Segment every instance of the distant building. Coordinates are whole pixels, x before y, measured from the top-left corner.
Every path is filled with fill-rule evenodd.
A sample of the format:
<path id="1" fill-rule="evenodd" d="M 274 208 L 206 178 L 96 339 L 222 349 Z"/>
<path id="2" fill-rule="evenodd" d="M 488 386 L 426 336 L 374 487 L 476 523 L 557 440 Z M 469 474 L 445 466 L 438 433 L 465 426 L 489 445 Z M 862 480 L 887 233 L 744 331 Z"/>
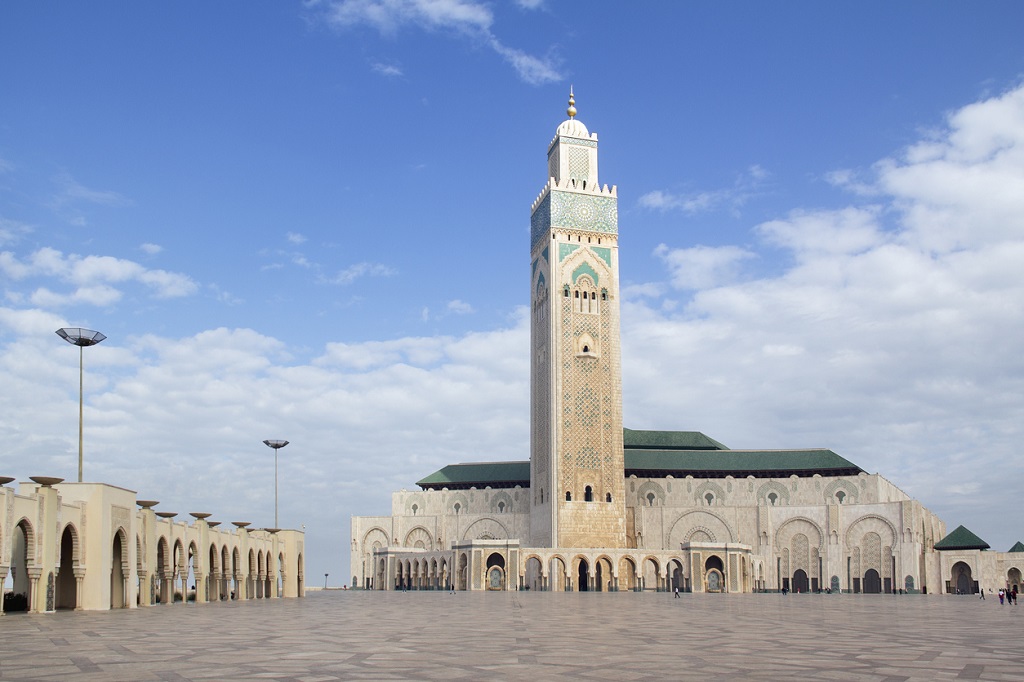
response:
<path id="1" fill-rule="evenodd" d="M 622 425 L 617 190 L 598 182 L 598 139 L 578 119 L 571 94 L 568 115 L 548 147 L 547 183 L 531 207 L 531 437 L 529 461 L 449 465 L 417 482 L 422 491 L 393 493 L 390 517 L 352 517 L 351 585 L 367 589 L 552 590 L 678 590 L 698 592 L 815 591 L 945 593 L 1020 584 L 1024 545 L 1012 553 L 982 552 L 989 547 L 964 528 L 946 535 L 944 522 L 879 474 L 870 474 L 830 450 L 732 450 L 699 432 L 631 431 Z"/>

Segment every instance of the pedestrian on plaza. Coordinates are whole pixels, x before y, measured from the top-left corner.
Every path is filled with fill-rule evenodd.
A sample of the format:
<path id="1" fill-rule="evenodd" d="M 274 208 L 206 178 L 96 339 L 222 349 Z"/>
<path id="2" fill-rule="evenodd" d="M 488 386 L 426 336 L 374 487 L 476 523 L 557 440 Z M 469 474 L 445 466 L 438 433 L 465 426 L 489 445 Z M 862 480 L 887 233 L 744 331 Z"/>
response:
<path id="1" fill-rule="evenodd" d="M 1002 587 L 998 591 L 998 596 L 1000 603 L 1000 605 L 1004 605 L 1005 591 Z"/>
<path id="2" fill-rule="evenodd" d="M 1012 597 L 1012 601 L 1015 606 L 1017 603 L 1018 590 L 1016 584 L 1013 588 L 1011 593 Z"/>
<path id="3" fill-rule="evenodd" d="M 981 588 L 980 591 L 980 599 L 983 600 L 985 599 L 985 593 L 984 588 Z"/>
<path id="4" fill-rule="evenodd" d="M 674 589 L 674 598 L 678 598 L 680 597 L 679 593 L 679 589 L 678 586 L 675 586 Z"/>

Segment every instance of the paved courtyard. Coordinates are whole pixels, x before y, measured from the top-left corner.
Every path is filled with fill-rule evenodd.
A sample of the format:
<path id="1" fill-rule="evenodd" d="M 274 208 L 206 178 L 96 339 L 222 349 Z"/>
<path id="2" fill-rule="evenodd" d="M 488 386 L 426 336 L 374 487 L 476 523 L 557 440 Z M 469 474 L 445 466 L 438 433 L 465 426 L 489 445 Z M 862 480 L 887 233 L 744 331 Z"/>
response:
<path id="1" fill-rule="evenodd" d="M 996 598 L 866 595 L 691 595 L 615 593 L 376 593 L 331 591 L 310 594 L 306 599 L 158 607 L 112 612 L 64 612 L 46 615 L 8 615 L 0 618 L 0 680 L 165 680 L 282 680 L 297 681 L 418 679 L 609 680 L 742 679 L 771 680 L 817 679 L 840 680 L 1024 680 L 1024 606 L 1000 606 Z"/>

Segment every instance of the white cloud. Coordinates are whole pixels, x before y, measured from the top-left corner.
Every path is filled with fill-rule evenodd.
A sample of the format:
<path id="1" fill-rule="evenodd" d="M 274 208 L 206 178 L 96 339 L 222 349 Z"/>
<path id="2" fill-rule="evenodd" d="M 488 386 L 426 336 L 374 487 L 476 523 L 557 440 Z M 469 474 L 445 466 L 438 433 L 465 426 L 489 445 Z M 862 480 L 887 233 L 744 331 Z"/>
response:
<path id="1" fill-rule="evenodd" d="M 475 312 L 474 308 L 470 304 L 457 299 L 448 302 L 447 307 L 448 312 L 461 315 L 468 314 Z"/>
<path id="2" fill-rule="evenodd" d="M 291 232 L 286 233 L 286 238 L 290 243 L 298 245 L 306 242 L 307 238 L 303 235 L 299 233 Z"/>
<path id="3" fill-rule="evenodd" d="M 392 276 L 397 273 L 395 270 L 382 264 L 365 262 L 361 262 L 353 265 L 337 273 L 334 277 L 329 280 L 332 283 L 346 285 L 350 284 L 360 278 L 368 276 L 378 277 L 385 276 Z"/>
<path id="4" fill-rule="evenodd" d="M 403 72 L 401 68 L 394 64 L 388 64 L 380 62 L 373 62 L 371 65 L 371 69 L 378 74 L 388 77 L 395 77 L 402 76 Z"/>
<path id="5" fill-rule="evenodd" d="M 733 281 L 739 273 L 740 264 L 743 260 L 754 258 L 754 254 L 742 248 L 733 246 L 717 247 L 700 246 L 687 248 L 671 249 L 664 244 L 660 244 L 653 253 L 665 263 L 671 274 L 671 284 L 677 289 L 702 289 L 715 287 Z"/>
<path id="6" fill-rule="evenodd" d="M 158 254 L 163 251 L 163 247 L 159 245 L 152 243 L 143 243 L 139 248 L 145 253 L 149 255 L 154 255 Z"/>
<path id="7" fill-rule="evenodd" d="M 0 218 L 0 247 L 17 242 L 23 236 L 31 232 L 31 227 L 27 224 L 12 220 Z"/>
<path id="8" fill-rule="evenodd" d="M 494 16 L 487 4 L 473 0 L 342 0 L 329 4 L 325 16 L 327 22 L 336 27 L 345 28 L 363 25 L 371 26 L 383 34 L 393 35 L 407 25 L 430 31 L 449 31 L 480 41 L 488 46 L 511 66 L 525 83 L 538 85 L 562 80 L 557 59 L 550 57 L 541 58 L 504 44 L 492 31 Z M 385 75 L 400 75 L 400 71 L 392 73 L 397 67 L 373 64 L 374 70 Z M 541 4 L 527 0 L 521 6 L 535 8 Z"/>
<path id="9" fill-rule="evenodd" d="M 690 192 L 675 192 L 658 189 L 643 193 L 638 200 L 638 205 L 643 208 L 665 212 L 678 211 L 690 215 L 726 208 L 735 213 L 754 196 L 762 192 L 765 183 L 772 175 L 760 165 L 752 165 L 739 174 L 731 187 Z"/>
<path id="10" fill-rule="evenodd" d="M 197 284 L 186 275 L 155 269 L 148 269 L 133 261 L 106 256 L 81 256 L 74 254 L 66 255 L 55 249 L 45 247 L 33 252 L 24 261 L 11 252 L 0 252 L 0 272 L 15 281 L 31 278 L 52 278 L 78 287 L 73 293 L 57 294 L 44 287 L 39 288 L 32 295 L 32 299 L 41 302 L 46 301 L 53 305 L 69 302 L 84 302 L 96 305 L 109 305 L 120 299 L 121 292 L 109 286 L 112 283 L 138 282 L 147 286 L 157 298 L 171 298 L 192 295 L 197 289 Z"/>
<path id="11" fill-rule="evenodd" d="M 111 190 L 94 190 L 83 185 L 66 172 L 61 174 L 56 179 L 59 189 L 53 200 L 56 207 L 60 207 L 66 204 L 82 202 L 107 206 L 122 206 L 132 204 L 130 200 L 119 193 Z"/>

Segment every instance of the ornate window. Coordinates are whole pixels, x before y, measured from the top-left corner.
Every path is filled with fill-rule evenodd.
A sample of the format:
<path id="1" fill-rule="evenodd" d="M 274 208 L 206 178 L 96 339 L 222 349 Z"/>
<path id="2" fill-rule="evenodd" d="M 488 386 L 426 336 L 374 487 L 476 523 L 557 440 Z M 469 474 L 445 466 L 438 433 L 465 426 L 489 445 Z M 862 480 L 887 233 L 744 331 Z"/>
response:
<path id="1" fill-rule="evenodd" d="M 591 486 L 585 486 L 584 500 L 587 502 L 593 501 L 593 491 Z"/>

